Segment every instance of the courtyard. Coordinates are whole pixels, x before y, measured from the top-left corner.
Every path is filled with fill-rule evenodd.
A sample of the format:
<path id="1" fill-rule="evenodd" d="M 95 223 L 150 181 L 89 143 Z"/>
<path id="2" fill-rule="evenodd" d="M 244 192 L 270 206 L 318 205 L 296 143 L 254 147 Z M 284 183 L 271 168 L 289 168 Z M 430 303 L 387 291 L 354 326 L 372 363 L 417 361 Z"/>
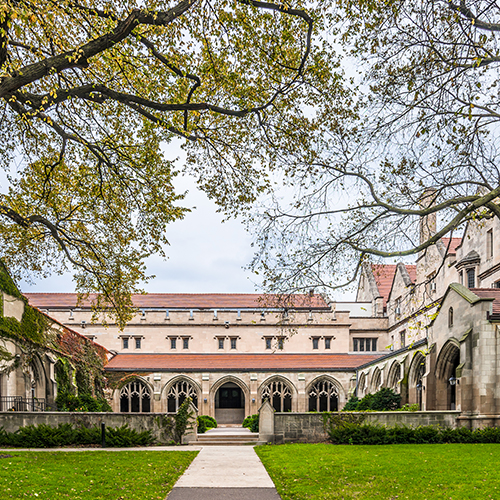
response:
<path id="1" fill-rule="evenodd" d="M 500 486 L 500 472 L 497 466 L 498 444 L 409 445 L 371 446 L 337 446 L 326 444 L 294 444 L 275 446 L 259 446 L 254 449 L 271 477 L 282 500 L 321 500 L 346 499 L 369 500 L 373 499 L 454 500 L 499 498 Z M 177 451 L 88 451 L 76 452 L 54 451 L 29 451 L 10 450 L 0 452 L 0 499 L 38 498 L 49 499 L 55 498 L 123 500 L 164 499 L 198 453 L 184 449 Z"/>

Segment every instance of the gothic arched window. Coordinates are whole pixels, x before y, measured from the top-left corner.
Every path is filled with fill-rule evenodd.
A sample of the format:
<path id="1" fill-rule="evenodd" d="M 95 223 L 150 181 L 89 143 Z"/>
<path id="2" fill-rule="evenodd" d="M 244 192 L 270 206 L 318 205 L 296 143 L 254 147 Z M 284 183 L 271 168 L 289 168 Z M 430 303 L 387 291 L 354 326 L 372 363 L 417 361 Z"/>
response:
<path id="1" fill-rule="evenodd" d="M 330 381 L 326 379 L 322 379 L 313 384 L 309 390 L 308 396 L 309 398 L 309 411 L 317 411 L 321 412 L 328 411 L 338 411 L 338 392 L 336 386 Z"/>
<path id="2" fill-rule="evenodd" d="M 189 382 L 185 380 L 179 380 L 173 384 L 170 388 L 168 392 L 167 399 L 168 397 L 167 411 L 170 413 L 176 413 L 178 409 L 182 404 L 187 397 L 190 397 L 195 407 L 199 406 L 198 405 L 198 394 L 196 388 Z"/>
<path id="3" fill-rule="evenodd" d="M 120 394 L 120 412 L 151 412 L 151 396 L 146 384 L 139 380 L 135 380 L 122 387 Z"/>
<path id="4" fill-rule="evenodd" d="M 279 380 L 275 380 L 266 385 L 262 391 L 262 403 L 267 400 L 270 402 L 276 412 L 286 412 L 291 411 L 292 393 L 289 386 L 285 383 Z"/>

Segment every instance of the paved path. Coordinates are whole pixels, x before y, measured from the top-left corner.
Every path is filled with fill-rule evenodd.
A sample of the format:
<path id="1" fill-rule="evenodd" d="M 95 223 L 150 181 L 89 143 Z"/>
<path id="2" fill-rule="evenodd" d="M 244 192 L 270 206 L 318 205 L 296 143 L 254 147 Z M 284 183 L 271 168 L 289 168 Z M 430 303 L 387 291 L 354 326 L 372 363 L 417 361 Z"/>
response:
<path id="1" fill-rule="evenodd" d="M 272 481 L 252 446 L 204 446 L 201 451 L 178 481 L 168 496 L 168 500 L 215 500 L 219 499 L 248 500 L 281 500 Z"/>

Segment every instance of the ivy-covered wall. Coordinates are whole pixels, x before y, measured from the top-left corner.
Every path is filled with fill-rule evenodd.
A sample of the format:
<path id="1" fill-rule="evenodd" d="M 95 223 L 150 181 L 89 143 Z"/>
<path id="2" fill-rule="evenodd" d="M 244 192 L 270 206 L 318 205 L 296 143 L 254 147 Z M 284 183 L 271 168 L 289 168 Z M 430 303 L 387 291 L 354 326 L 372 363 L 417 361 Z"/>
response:
<path id="1" fill-rule="evenodd" d="M 42 360 L 44 353 L 49 353 L 52 359 L 56 359 L 55 370 L 58 398 L 58 405 L 64 409 L 79 410 L 88 410 L 90 406 L 97 409 L 92 411 L 106 411 L 110 409 L 104 399 L 104 390 L 106 386 L 106 380 L 104 376 L 104 366 L 107 361 L 107 350 L 74 331 L 58 323 L 37 309 L 29 306 L 27 299 L 22 295 L 13 281 L 3 263 L 0 260 L 0 338 L 9 339 L 15 343 L 23 354 L 10 363 L 4 363 L 3 372 L 11 372 L 16 369 L 25 370 L 35 357 Z M 13 297 L 24 302 L 24 311 L 21 321 L 13 317 L 4 317 L 3 293 Z M 0 360 L 7 361 L 13 358 L 4 348 L 0 348 Z M 99 404 L 95 405 L 92 400 L 97 400 Z"/>

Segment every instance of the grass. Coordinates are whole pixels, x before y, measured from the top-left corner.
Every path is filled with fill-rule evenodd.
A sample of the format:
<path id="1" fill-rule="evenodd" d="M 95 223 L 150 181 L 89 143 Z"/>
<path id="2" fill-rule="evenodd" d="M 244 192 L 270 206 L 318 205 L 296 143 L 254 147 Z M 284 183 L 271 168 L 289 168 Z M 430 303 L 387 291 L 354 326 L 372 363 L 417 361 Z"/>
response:
<path id="1" fill-rule="evenodd" d="M 273 480 L 283 500 L 322 500 L 331 499 L 340 500 L 355 499 L 359 500 L 388 499 L 435 500 L 500 499 L 500 470 L 498 463 L 500 444 L 400 445 L 374 446 L 339 446 L 324 444 L 292 444 L 277 446 L 262 446 L 255 449 Z"/>
<path id="2" fill-rule="evenodd" d="M 164 499 L 177 480 L 197 454 L 197 452 L 133 451 L 107 452 L 103 451 L 85 452 L 20 452 L 13 450 L 0 453 L 0 467 L 0 500 L 23 498 L 87 500 L 107 499 L 112 500 L 124 499 L 143 500 Z"/>

